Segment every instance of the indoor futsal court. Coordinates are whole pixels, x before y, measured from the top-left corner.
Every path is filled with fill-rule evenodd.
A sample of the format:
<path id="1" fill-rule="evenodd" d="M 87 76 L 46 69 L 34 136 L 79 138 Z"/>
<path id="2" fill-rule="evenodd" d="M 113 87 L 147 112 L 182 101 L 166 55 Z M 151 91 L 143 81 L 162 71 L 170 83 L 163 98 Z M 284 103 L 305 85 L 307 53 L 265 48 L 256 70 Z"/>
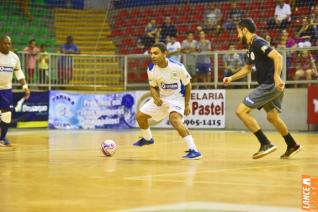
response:
<path id="1" fill-rule="evenodd" d="M 275 132 L 267 132 L 268 136 L 278 147 L 277 151 L 261 159 L 254 160 L 250 157 L 258 148 L 258 144 L 250 133 L 243 131 L 226 131 L 192 130 L 193 136 L 204 157 L 200 160 L 182 160 L 186 147 L 184 143 L 174 130 L 153 130 L 156 144 L 143 147 L 136 147 L 131 145 L 138 138 L 139 130 L 130 130 L 118 132 L 112 131 L 85 130 L 81 131 L 51 130 L 24 130 L 20 131 L 12 131 L 10 138 L 15 147 L 9 148 L 0 148 L 0 161 L 1 175 L 0 190 L 2 195 L 1 212 L 14 211 L 218 211 L 222 212 L 235 211 L 299 211 L 301 203 L 301 181 L 302 175 L 318 176 L 318 146 L 313 144 L 318 140 L 317 134 L 305 133 L 294 133 L 294 137 L 303 145 L 305 149 L 293 158 L 286 160 L 278 159 L 285 150 L 285 145 L 281 137 Z M 105 157 L 100 150 L 100 144 L 105 138 L 114 139 L 119 147 L 112 157 Z"/>

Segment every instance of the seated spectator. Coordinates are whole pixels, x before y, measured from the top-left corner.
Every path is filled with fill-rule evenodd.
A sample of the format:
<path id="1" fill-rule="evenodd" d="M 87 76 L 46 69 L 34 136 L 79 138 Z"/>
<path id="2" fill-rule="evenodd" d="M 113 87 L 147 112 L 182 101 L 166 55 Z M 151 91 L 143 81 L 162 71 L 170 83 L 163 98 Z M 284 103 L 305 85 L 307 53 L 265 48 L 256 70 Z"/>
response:
<path id="1" fill-rule="evenodd" d="M 243 64 L 243 62 L 241 56 L 237 53 L 230 53 L 228 54 L 224 54 L 223 58 L 223 62 L 225 67 L 224 72 L 224 77 L 228 77 L 233 75 L 235 73 L 240 70 Z M 229 46 L 229 50 L 235 50 L 235 45 L 230 43 Z"/>
<path id="2" fill-rule="evenodd" d="M 230 8 L 229 16 L 225 24 L 224 23 L 224 28 L 228 30 L 231 30 L 236 29 L 236 26 L 243 16 L 244 13 L 243 12 L 241 9 L 237 8 L 237 6 L 236 2 L 233 2 L 231 5 L 231 10 Z"/>
<path id="3" fill-rule="evenodd" d="M 311 24 L 314 30 L 316 41 L 316 43 L 313 43 L 313 45 L 318 46 L 318 5 L 314 6 L 312 9 L 312 13 L 310 18 Z"/>
<path id="4" fill-rule="evenodd" d="M 171 35 L 170 38 L 170 42 L 168 42 L 167 47 L 168 57 L 173 59 L 179 62 L 181 62 L 181 53 L 180 55 L 181 49 L 181 45 L 179 41 L 177 41 L 175 36 L 173 35 Z"/>
<path id="5" fill-rule="evenodd" d="M 277 0 L 277 4 L 275 8 L 275 11 L 274 18 L 270 19 L 267 24 L 268 24 L 268 28 L 272 29 L 275 28 L 286 29 L 289 24 L 291 21 L 291 9 L 290 5 L 284 2 L 284 0 Z"/>
<path id="6" fill-rule="evenodd" d="M 177 34 L 177 30 L 176 26 L 171 23 L 171 18 L 169 17 L 165 17 L 164 24 L 160 27 L 159 31 L 160 37 L 160 41 L 165 43 L 167 41 L 167 37 L 169 39 L 170 36 L 175 36 L 176 38 Z"/>
<path id="7" fill-rule="evenodd" d="M 215 3 L 211 3 L 209 6 L 209 9 L 205 11 L 204 18 L 205 18 L 204 23 L 205 23 L 204 30 L 206 32 L 210 32 L 215 31 L 217 35 L 218 34 L 219 34 L 221 27 L 222 12 L 221 11 L 219 8 L 217 8 Z"/>
<path id="8" fill-rule="evenodd" d="M 289 37 L 289 34 L 287 30 L 285 29 L 281 31 L 281 35 L 278 45 L 277 43 L 277 48 L 293 48 L 297 47 L 297 44 L 295 40 L 294 39 Z"/>
<path id="9" fill-rule="evenodd" d="M 297 60 L 296 67 L 296 71 L 294 79 L 297 80 L 298 80 L 304 77 L 307 79 L 305 80 L 312 80 L 312 77 L 316 77 L 317 75 L 317 70 L 313 56 L 307 51 L 309 50 L 303 50 L 300 55 L 299 57 L 298 55 L 296 62 Z"/>
<path id="10" fill-rule="evenodd" d="M 49 59 L 48 52 L 46 50 L 47 46 L 45 44 L 41 44 L 40 48 L 40 52 L 38 53 L 37 58 L 39 74 L 39 82 L 40 84 L 44 84 L 48 83 L 48 79 L 49 73 L 48 74 L 49 68 Z"/>
<path id="11" fill-rule="evenodd" d="M 142 39 L 143 41 L 144 46 L 149 47 L 153 45 L 154 44 L 156 35 L 159 33 L 159 30 L 156 24 L 156 20 L 154 19 L 152 19 L 147 25 L 145 28 L 145 33 Z"/>
<path id="12" fill-rule="evenodd" d="M 196 50 L 197 42 L 198 41 L 194 40 L 194 33 L 192 32 L 188 32 L 187 34 L 187 38 L 184 40 L 183 41 L 181 47 L 181 52 L 187 55 L 185 55 L 186 60 L 182 62 L 185 64 L 187 70 L 191 76 L 193 82 L 196 82 L 196 56 L 192 54 L 194 53 L 198 50 Z"/>
<path id="13" fill-rule="evenodd" d="M 298 41 L 298 46 L 301 47 L 311 47 L 313 43 L 314 44 L 316 43 L 316 39 L 315 30 L 312 24 L 311 23 L 311 19 L 307 18 L 308 17 L 303 17 L 302 21 L 302 25 L 299 28 L 296 34 Z"/>
<path id="14" fill-rule="evenodd" d="M 200 33 L 199 40 L 197 43 L 197 44 L 196 48 L 199 53 L 203 53 L 203 54 L 197 56 L 196 66 L 197 76 L 198 81 L 201 81 L 205 83 L 209 83 L 210 82 L 211 66 L 211 62 L 210 55 L 205 55 L 204 53 L 209 53 L 210 50 L 211 52 L 211 42 L 208 40 L 206 38 L 205 32 L 201 31 Z M 208 88 L 207 84 L 203 87 Z"/>
<path id="15" fill-rule="evenodd" d="M 270 45 L 271 46 L 276 46 L 276 45 L 272 38 L 270 34 L 267 33 L 267 35 L 266 33 L 264 37 L 265 39 Z"/>
<path id="16" fill-rule="evenodd" d="M 39 51 L 39 50 L 36 46 L 36 41 L 35 39 L 31 39 L 28 43 L 28 46 L 24 48 L 25 58 L 25 64 L 27 72 L 27 76 L 26 78 L 29 83 L 33 82 L 34 79 L 33 78 L 35 74 L 36 66 L 36 56 Z"/>

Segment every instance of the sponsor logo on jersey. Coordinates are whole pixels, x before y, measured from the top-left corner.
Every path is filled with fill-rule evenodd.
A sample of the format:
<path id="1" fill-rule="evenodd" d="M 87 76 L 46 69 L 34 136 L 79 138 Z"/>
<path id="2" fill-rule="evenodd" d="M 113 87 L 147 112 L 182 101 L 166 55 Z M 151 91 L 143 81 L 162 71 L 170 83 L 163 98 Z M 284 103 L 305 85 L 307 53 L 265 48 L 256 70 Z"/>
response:
<path id="1" fill-rule="evenodd" d="M 178 83 L 173 83 L 169 84 L 161 83 L 161 88 L 164 89 L 171 89 L 175 90 L 178 89 Z"/>
<path id="2" fill-rule="evenodd" d="M 0 66 L 0 72 L 13 72 L 13 67 Z"/>

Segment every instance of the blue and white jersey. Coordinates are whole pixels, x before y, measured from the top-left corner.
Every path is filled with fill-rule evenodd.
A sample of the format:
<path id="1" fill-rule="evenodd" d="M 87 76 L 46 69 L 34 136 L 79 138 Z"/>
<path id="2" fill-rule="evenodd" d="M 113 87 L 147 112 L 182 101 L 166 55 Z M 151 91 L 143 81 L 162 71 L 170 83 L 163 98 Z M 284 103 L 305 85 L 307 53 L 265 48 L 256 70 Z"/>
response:
<path id="1" fill-rule="evenodd" d="M 14 53 L 10 51 L 8 54 L 4 54 L 0 52 L 0 90 L 12 89 L 12 84 L 13 72 L 15 72 L 15 75 L 18 71 L 21 77 L 21 73 L 23 74 L 20 63 L 19 57 Z"/>
<path id="2" fill-rule="evenodd" d="M 168 63 L 167 67 L 161 69 L 159 66 L 152 64 L 149 65 L 147 70 L 149 82 L 150 86 L 159 88 L 160 97 L 164 100 L 180 101 L 184 101 L 185 89 L 185 85 L 189 84 L 191 77 L 185 68 L 183 64 L 172 59 L 167 59 Z"/>

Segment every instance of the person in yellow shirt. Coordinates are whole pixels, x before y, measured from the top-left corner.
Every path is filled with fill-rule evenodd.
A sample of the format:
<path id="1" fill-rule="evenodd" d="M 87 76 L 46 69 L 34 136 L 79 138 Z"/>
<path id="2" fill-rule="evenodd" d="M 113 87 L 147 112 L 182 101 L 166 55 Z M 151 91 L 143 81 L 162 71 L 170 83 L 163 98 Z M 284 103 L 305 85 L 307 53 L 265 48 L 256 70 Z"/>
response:
<path id="1" fill-rule="evenodd" d="M 41 44 L 40 48 L 40 52 L 38 53 L 37 58 L 39 73 L 39 83 L 42 84 L 47 84 L 48 82 L 48 77 L 49 63 L 49 59 L 48 52 L 46 50 L 47 46 L 45 44 Z"/>

